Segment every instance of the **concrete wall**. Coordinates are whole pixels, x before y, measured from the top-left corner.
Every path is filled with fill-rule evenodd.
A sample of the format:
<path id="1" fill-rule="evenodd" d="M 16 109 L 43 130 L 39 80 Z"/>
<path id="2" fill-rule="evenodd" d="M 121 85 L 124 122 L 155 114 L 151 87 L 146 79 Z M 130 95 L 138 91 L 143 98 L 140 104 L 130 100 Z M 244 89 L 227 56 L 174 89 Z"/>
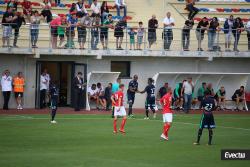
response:
<path id="1" fill-rule="evenodd" d="M 139 74 L 139 90 L 143 90 L 146 86 L 148 77 L 152 77 L 158 72 L 206 72 L 237 73 L 250 73 L 250 59 L 244 58 L 216 58 L 212 61 L 207 61 L 207 59 L 201 58 L 180 58 L 176 57 L 170 58 L 139 57 L 104 57 L 100 60 L 95 59 L 94 57 L 78 56 L 69 55 L 67 56 L 61 56 L 41 55 L 41 59 L 35 59 L 27 56 L 19 55 L 0 55 L 0 72 L 6 69 L 10 70 L 12 75 L 17 73 L 19 71 L 23 71 L 26 79 L 25 97 L 24 99 L 26 108 L 35 108 L 36 65 L 36 61 L 74 61 L 78 63 L 87 63 L 87 72 L 96 71 L 110 71 L 110 61 L 131 61 L 131 77 L 135 74 Z M 135 106 L 137 108 L 144 108 L 145 95 L 138 94 L 136 95 Z M 13 94 L 10 103 L 10 107 L 12 108 L 16 107 Z M 131 79 L 123 79 L 122 81 L 126 86 Z M 0 106 L 2 106 L 3 99 L 1 93 L 0 100 Z M 248 92 L 250 89 L 248 86 Z"/>

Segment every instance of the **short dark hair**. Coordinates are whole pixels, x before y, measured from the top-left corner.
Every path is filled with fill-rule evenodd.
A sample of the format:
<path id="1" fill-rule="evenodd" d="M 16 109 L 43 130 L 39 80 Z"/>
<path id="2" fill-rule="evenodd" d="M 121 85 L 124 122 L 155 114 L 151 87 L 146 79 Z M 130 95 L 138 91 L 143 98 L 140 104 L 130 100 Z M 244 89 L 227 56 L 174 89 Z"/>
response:
<path id="1" fill-rule="evenodd" d="M 240 86 L 240 88 L 244 89 L 244 86 Z"/>
<path id="2" fill-rule="evenodd" d="M 92 84 L 91 88 L 92 87 L 97 85 L 96 84 Z"/>
<path id="3" fill-rule="evenodd" d="M 207 82 L 202 82 L 202 85 L 205 85 L 206 83 Z"/>
<path id="4" fill-rule="evenodd" d="M 142 20 L 141 22 L 140 20 L 139 24 L 143 24 Z"/>
<path id="5" fill-rule="evenodd" d="M 119 87 L 120 88 L 124 87 L 124 84 L 120 84 Z"/>
<path id="6" fill-rule="evenodd" d="M 101 86 L 101 83 L 99 82 L 98 81 L 97 86 Z"/>
<path id="7" fill-rule="evenodd" d="M 205 97 L 206 96 L 210 95 L 210 93 L 207 89 L 204 93 Z"/>
<path id="8" fill-rule="evenodd" d="M 108 14 L 108 17 L 112 16 L 112 14 Z"/>
<path id="9" fill-rule="evenodd" d="M 76 74 L 81 75 L 82 75 L 82 72 L 79 72 Z"/>
<path id="10" fill-rule="evenodd" d="M 151 84 L 152 83 L 155 81 L 151 78 L 148 78 L 148 80 Z"/>

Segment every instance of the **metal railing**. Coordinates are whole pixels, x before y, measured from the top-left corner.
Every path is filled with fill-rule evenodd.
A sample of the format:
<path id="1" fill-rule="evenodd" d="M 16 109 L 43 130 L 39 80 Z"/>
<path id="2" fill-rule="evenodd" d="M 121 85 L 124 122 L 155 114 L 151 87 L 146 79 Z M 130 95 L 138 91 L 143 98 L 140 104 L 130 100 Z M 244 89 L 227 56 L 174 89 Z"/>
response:
<path id="1" fill-rule="evenodd" d="M 144 51 L 217 51 L 215 52 L 224 51 L 249 51 L 250 47 L 249 36 L 247 37 L 246 29 L 240 33 L 237 33 L 241 30 L 239 29 L 235 31 L 233 29 L 229 34 L 225 34 L 223 29 L 216 31 L 205 30 L 204 35 L 202 32 L 195 29 L 185 30 L 176 28 L 170 29 L 165 29 L 161 28 L 155 29 L 155 32 L 149 32 L 147 28 L 143 28 L 144 30 L 140 37 L 137 35 L 138 29 L 137 27 L 129 27 L 125 28 L 121 31 L 117 31 L 116 29 L 108 29 L 108 31 L 103 31 L 102 27 L 85 28 L 75 27 L 69 27 L 63 26 L 59 34 L 58 27 L 49 27 L 51 26 L 41 24 L 36 26 L 27 24 L 22 26 L 19 31 L 19 34 L 15 34 L 15 29 L 12 25 L 6 26 L 2 25 L 0 29 L 0 35 L 2 39 L 0 43 L 0 47 L 5 47 L 34 48 L 63 49 L 84 49 L 89 51 L 94 50 L 124 50 L 131 51 L 129 50 Z M 133 28 L 133 33 L 131 33 L 131 28 Z"/>

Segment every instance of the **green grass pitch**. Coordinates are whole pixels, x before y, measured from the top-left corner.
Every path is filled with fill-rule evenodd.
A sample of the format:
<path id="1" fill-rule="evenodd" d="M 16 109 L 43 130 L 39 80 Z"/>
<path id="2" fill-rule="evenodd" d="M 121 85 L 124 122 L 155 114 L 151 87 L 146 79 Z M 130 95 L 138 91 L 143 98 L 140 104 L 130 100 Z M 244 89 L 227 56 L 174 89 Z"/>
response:
<path id="1" fill-rule="evenodd" d="M 161 115 L 158 115 L 156 120 L 143 120 L 143 116 L 139 115 L 134 119 L 129 119 L 125 128 L 127 132 L 125 136 L 121 134 L 113 135 L 112 120 L 109 115 L 57 115 L 58 124 L 52 126 L 49 122 L 49 115 L 0 115 L 0 167 L 114 167 L 213 167 L 245 167 L 249 166 L 249 161 L 220 161 L 220 150 L 233 148 L 238 149 L 250 149 L 250 117 L 247 115 L 215 115 L 215 119 L 217 127 L 214 132 L 213 146 L 207 146 L 208 134 L 206 129 L 202 137 L 200 146 L 195 146 L 192 144 L 196 139 L 198 124 L 200 119 L 200 115 L 186 115 L 180 114 L 174 116 L 174 121 L 169 133 L 169 141 L 161 141 L 160 136 L 162 129 Z"/>

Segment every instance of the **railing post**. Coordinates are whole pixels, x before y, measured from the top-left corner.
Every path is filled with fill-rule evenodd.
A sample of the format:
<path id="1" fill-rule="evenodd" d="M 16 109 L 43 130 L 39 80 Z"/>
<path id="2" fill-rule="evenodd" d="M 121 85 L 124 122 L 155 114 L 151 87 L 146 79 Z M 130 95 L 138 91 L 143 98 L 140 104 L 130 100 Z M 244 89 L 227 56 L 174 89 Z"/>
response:
<path id="1" fill-rule="evenodd" d="M 145 51 L 146 49 L 146 44 L 147 34 L 147 30 L 146 27 L 143 33 L 144 33 L 143 37 L 144 36 L 143 42 L 144 40 L 143 45 Z M 138 43 L 138 41 L 136 42 Z M 139 45 L 140 44 L 138 44 L 138 45 Z"/>
<path id="2" fill-rule="evenodd" d="M 87 31 L 85 31 L 89 34 L 87 35 L 88 37 L 87 41 L 88 43 L 88 53 L 92 52 L 91 51 L 91 28 L 87 28 Z"/>
<path id="3" fill-rule="evenodd" d="M 28 36 L 29 42 L 28 43 L 29 45 L 28 50 L 31 52 L 32 51 L 31 46 L 31 24 L 29 27 L 29 31 L 28 34 L 29 32 Z"/>
<path id="4" fill-rule="evenodd" d="M 125 28 L 125 34 L 126 32 L 125 41 L 125 52 L 128 53 L 128 45 L 127 47 L 128 44 L 128 40 L 127 42 L 128 38 L 128 30 L 126 26 Z"/>
<path id="5" fill-rule="evenodd" d="M 53 48 L 53 46 L 52 46 L 54 43 L 54 41 L 53 42 L 52 44 L 52 39 L 53 40 L 55 40 L 51 38 L 53 38 L 53 37 L 51 33 L 52 32 L 51 29 L 51 25 L 49 25 L 49 52 L 51 52 Z"/>
<path id="6" fill-rule="evenodd" d="M 219 50 L 220 46 L 219 43 L 219 39 L 220 35 L 218 34 L 220 34 L 220 30 L 218 30 L 217 37 L 217 45 L 216 49 L 217 47 L 217 52 L 221 51 Z"/>

